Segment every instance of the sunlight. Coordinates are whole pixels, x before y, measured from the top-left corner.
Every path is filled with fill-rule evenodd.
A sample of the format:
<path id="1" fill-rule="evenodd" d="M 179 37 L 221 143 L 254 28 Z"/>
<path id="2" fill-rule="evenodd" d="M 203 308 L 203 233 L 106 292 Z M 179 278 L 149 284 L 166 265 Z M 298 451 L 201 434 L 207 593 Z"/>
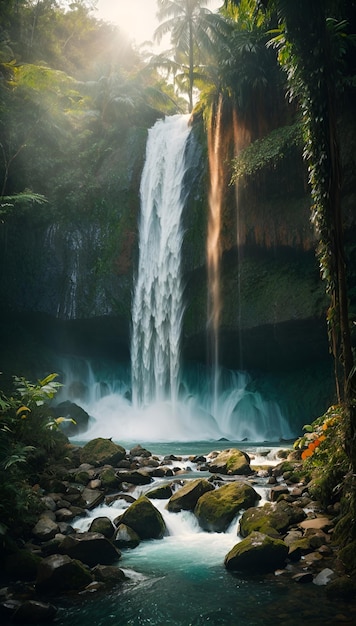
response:
<path id="1" fill-rule="evenodd" d="M 141 45 L 146 41 L 152 41 L 154 32 L 159 23 L 156 17 L 157 9 L 157 0 L 97 0 L 97 9 L 94 15 L 99 19 L 109 21 L 119 26 L 129 39 L 137 45 Z M 206 5 L 210 10 L 215 11 L 222 5 L 222 0 L 207 0 Z"/>

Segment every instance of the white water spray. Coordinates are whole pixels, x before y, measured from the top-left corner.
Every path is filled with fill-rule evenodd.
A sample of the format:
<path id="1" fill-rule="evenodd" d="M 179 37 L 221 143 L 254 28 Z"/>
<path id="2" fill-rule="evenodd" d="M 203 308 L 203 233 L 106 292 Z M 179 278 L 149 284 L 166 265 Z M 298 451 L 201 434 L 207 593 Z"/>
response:
<path id="1" fill-rule="evenodd" d="M 153 402 L 162 402 L 168 398 L 174 406 L 177 399 L 179 380 L 179 348 L 183 311 L 180 263 L 182 239 L 181 216 L 183 207 L 182 186 L 185 169 L 184 160 L 185 146 L 190 130 L 187 116 L 176 115 L 157 122 L 149 132 L 146 153 L 146 160 L 141 182 L 141 211 L 139 257 L 139 264 L 132 311 L 132 336 L 131 355 L 133 400 L 134 406 L 146 406 Z"/>

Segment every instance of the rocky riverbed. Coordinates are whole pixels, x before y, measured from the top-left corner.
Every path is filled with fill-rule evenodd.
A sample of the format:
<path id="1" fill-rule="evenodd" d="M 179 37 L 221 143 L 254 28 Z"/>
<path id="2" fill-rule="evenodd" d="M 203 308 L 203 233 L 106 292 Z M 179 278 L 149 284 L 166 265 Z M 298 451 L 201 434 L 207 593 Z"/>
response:
<path id="1" fill-rule="evenodd" d="M 319 503 L 312 499 L 307 482 L 299 479 L 300 460 L 295 452 L 281 450 L 274 464 L 261 463 L 257 466 L 247 453 L 237 449 L 217 450 L 206 455 L 180 457 L 173 455 L 161 457 L 138 445 L 128 450 L 108 439 L 98 438 L 81 447 L 69 446 L 65 464 L 54 466 L 32 487 L 42 505 L 38 520 L 25 536 L 14 539 L 4 532 L 1 538 L 2 567 L 0 597 L 0 613 L 6 623 L 37 623 L 53 621 L 56 617 L 58 599 L 64 596 L 72 598 L 91 592 L 103 594 L 128 583 L 128 574 L 119 567 L 123 551 L 135 549 L 142 542 L 166 537 L 168 531 L 157 502 L 166 501 L 165 508 L 172 513 L 191 511 L 203 531 L 222 533 L 236 520 L 236 544 L 228 551 L 222 564 L 229 572 L 250 576 L 259 573 L 268 578 L 283 579 L 289 585 L 312 583 L 326 587 L 328 597 L 350 602 L 350 611 L 355 610 L 356 583 L 340 559 L 337 547 L 333 540 L 333 530 L 339 511 L 338 501 L 325 512 Z M 122 505 L 116 517 L 101 515 L 101 504 L 110 506 L 119 501 Z M 85 531 L 79 530 L 82 521 L 90 516 L 90 525 Z M 261 499 L 261 484 L 267 496 Z"/>

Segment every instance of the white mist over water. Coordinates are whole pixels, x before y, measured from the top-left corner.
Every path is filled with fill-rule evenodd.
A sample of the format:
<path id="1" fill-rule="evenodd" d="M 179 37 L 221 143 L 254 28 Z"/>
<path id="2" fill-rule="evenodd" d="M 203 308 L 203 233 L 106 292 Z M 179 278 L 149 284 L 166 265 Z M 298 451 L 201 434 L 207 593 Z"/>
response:
<path id="1" fill-rule="evenodd" d="M 230 371 L 218 366 L 218 326 L 219 294 L 214 295 L 214 329 L 215 355 L 210 367 L 198 365 L 181 368 L 180 351 L 182 320 L 184 311 L 181 272 L 181 251 L 183 236 L 181 218 L 185 200 L 184 196 L 185 154 L 190 131 L 189 116 L 176 115 L 158 121 L 149 131 L 146 152 L 146 159 L 141 181 L 141 212 L 139 234 L 139 261 L 132 308 L 131 368 L 114 364 L 109 367 L 72 359 L 62 364 L 65 390 L 57 399 L 69 399 L 81 406 L 92 418 L 89 429 L 80 435 L 80 440 L 89 440 L 96 437 L 107 437 L 120 442 L 182 442 L 215 441 L 223 438 L 230 441 L 272 442 L 295 437 L 276 402 L 267 400 L 256 390 L 251 390 L 250 377 L 247 373 Z M 219 273 L 217 267 L 208 281 L 219 283 Z M 218 248 L 218 228 L 214 228 L 215 237 L 211 248 Z M 217 186 L 221 177 L 219 173 L 213 187 Z M 216 158 L 216 168 L 222 159 Z"/>
<path id="2" fill-rule="evenodd" d="M 130 368 L 113 364 L 91 363 L 83 359 L 71 358 L 60 363 L 60 369 L 63 373 L 64 386 L 57 398 L 58 402 L 68 399 L 82 407 L 91 417 L 89 429 L 78 436 L 80 440 L 89 440 L 96 437 L 110 437 L 119 442 L 182 442 L 215 441 L 224 438 L 230 441 L 268 442 L 277 442 L 281 439 L 288 440 L 295 436 L 277 403 L 266 399 L 258 392 L 249 389 L 251 378 L 247 373 L 221 369 L 221 389 L 217 402 L 211 394 L 213 370 L 200 366 L 183 368 L 177 402 L 173 403 L 168 401 L 153 402 L 145 407 L 134 406 L 130 398 Z"/>
<path id="3" fill-rule="evenodd" d="M 141 181 L 141 213 L 139 237 L 139 264 L 132 310 L 132 340 L 131 351 L 133 404 L 137 407 L 146 406 L 154 402 L 161 403 L 168 398 L 174 405 L 177 398 L 179 379 L 180 342 L 183 307 L 180 261 L 183 236 L 181 224 L 181 216 L 183 208 L 183 179 L 185 171 L 185 145 L 190 132 L 188 124 L 189 116 L 176 115 L 158 121 L 149 131 L 146 153 L 146 159 Z"/>

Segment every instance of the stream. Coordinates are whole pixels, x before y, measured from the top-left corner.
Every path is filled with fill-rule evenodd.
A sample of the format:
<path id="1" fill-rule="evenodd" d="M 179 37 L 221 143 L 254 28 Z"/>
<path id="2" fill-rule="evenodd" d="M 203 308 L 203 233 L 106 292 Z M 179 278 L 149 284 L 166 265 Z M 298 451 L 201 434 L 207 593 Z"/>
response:
<path id="1" fill-rule="evenodd" d="M 153 504 L 159 509 L 165 520 L 169 534 L 161 540 L 143 541 L 137 548 L 123 550 L 118 566 L 124 571 L 128 579 L 123 585 L 108 592 L 84 592 L 75 598 L 71 597 L 61 600 L 56 621 L 57 626 L 86 626 L 90 623 L 100 626 L 199 626 L 205 624 L 231 626 L 274 626 L 279 623 L 288 626 L 298 626 L 306 621 L 313 626 L 329 626 L 352 623 L 356 615 L 351 613 L 350 604 L 328 601 L 324 587 L 313 584 L 303 585 L 291 581 L 290 575 L 282 571 L 261 577 L 257 572 L 254 576 L 235 575 L 227 571 L 223 565 L 225 554 L 240 540 L 237 534 L 238 522 L 237 517 L 225 533 L 208 533 L 201 530 L 192 512 L 169 513 L 166 509 L 167 500 L 152 500 Z M 94 517 L 105 516 L 115 519 L 128 505 L 122 499 L 109 506 L 101 505 L 87 517 L 75 520 L 75 529 L 86 531 Z M 266 448 L 253 446 L 244 449 L 255 457 L 251 464 L 276 464 L 276 447 L 266 456 Z M 203 472 L 196 472 L 193 464 L 184 460 L 173 465 L 189 466 L 190 471 L 174 478 L 183 480 L 209 476 Z M 268 491 L 265 479 L 253 479 L 253 487 L 260 493 L 262 505 L 266 500 Z M 136 487 L 132 494 L 135 498 L 168 480 L 156 479 L 149 485 Z M 170 452 L 190 455 L 194 444 L 170 444 Z M 151 446 L 152 452 L 167 453 L 167 444 Z M 208 442 L 200 442 L 199 448 L 205 447 L 206 454 L 210 451 Z M 260 449 L 264 456 L 259 456 Z"/>

